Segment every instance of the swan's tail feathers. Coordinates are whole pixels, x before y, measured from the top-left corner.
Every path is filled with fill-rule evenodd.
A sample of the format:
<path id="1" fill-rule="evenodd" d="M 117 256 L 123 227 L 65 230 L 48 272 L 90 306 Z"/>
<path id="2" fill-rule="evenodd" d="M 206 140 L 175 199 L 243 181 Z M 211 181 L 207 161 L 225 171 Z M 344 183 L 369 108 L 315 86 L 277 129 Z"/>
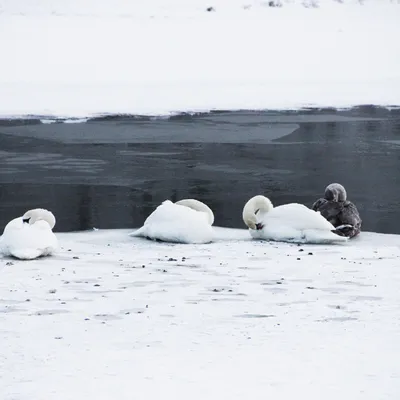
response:
<path id="1" fill-rule="evenodd" d="M 140 228 L 136 230 L 130 233 L 129 232 L 129 236 L 134 237 L 138 237 L 143 236 L 142 228 Z"/>
<path id="2" fill-rule="evenodd" d="M 360 231 L 360 229 L 350 224 L 345 224 L 339 226 L 334 230 L 332 232 L 340 236 L 344 236 L 350 238 L 351 238 L 357 235 Z"/>

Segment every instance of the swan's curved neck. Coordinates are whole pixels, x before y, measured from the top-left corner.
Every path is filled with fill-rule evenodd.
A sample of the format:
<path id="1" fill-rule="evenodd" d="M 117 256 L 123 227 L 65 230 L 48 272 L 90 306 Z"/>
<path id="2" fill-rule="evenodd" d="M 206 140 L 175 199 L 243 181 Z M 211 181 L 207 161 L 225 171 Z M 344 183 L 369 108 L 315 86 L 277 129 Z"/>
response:
<path id="1" fill-rule="evenodd" d="M 42 220 L 46 221 L 49 225 L 51 229 L 53 229 L 55 225 L 56 221 L 55 216 L 50 211 L 43 209 L 34 209 L 28 211 L 24 214 L 22 218 L 24 222 L 28 223 L 31 225 L 38 221 Z"/>
<path id="2" fill-rule="evenodd" d="M 214 215 L 211 209 L 205 204 L 200 201 L 193 199 L 182 199 L 184 200 L 177 201 L 175 204 L 184 206 L 193 209 L 193 210 L 206 213 L 208 220 L 208 221 L 211 226 L 214 222 Z"/>
<path id="3" fill-rule="evenodd" d="M 257 218 L 257 214 L 266 213 L 270 211 L 273 207 L 273 206 L 270 200 L 264 196 L 258 195 L 250 199 L 245 205 L 243 209 L 242 217 L 245 224 L 251 229 L 259 229 L 259 224 Z"/>

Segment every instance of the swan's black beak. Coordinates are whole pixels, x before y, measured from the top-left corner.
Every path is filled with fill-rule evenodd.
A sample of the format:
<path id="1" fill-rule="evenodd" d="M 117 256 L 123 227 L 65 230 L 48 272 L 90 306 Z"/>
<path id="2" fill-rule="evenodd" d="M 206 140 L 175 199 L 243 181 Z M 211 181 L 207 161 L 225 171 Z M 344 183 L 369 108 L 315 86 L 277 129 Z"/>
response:
<path id="1" fill-rule="evenodd" d="M 262 230 L 263 229 L 263 225 L 260 223 L 256 223 L 255 226 L 256 226 L 256 230 Z"/>
<path id="2" fill-rule="evenodd" d="M 30 216 L 29 218 L 25 218 L 23 219 L 23 223 L 29 223 L 30 219 Z"/>

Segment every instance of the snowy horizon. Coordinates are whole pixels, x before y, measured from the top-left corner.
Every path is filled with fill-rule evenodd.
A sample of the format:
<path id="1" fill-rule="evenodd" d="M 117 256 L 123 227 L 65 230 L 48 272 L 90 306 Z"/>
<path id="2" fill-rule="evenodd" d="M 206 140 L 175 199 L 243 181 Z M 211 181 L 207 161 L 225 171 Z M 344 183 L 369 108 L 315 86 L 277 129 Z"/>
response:
<path id="1" fill-rule="evenodd" d="M 399 1 L 342 1 L 329 0 L 314 2 L 282 0 L 282 7 L 270 7 L 266 1 L 202 1 L 156 0 L 144 3 L 123 1 L 111 2 L 93 0 L 65 2 L 43 1 L 30 2 L 1 0 L 0 5 L 0 45 L 5 56 L 0 66 L 0 117 L 23 115 L 40 115 L 70 117 L 85 117 L 110 114 L 163 115 L 184 112 L 205 112 L 218 109 L 231 110 L 299 109 L 305 107 L 330 107 L 343 108 L 366 104 L 381 106 L 400 106 L 400 50 L 398 45 L 400 12 Z M 206 12 L 207 7 L 213 7 L 216 11 Z"/>

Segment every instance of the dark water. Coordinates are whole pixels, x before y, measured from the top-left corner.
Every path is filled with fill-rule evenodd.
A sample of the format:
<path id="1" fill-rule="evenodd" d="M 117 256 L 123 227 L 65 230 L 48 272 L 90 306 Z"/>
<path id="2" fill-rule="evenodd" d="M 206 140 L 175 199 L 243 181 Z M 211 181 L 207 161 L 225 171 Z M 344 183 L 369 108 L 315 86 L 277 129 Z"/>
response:
<path id="1" fill-rule="evenodd" d="M 93 228 L 130 228 L 140 226 L 151 211 L 165 199 L 177 200 L 182 198 L 193 197 L 205 202 L 214 210 L 218 226 L 243 227 L 241 212 L 244 203 L 254 194 L 265 194 L 277 205 L 289 202 L 299 202 L 310 206 L 315 199 L 321 196 L 326 185 L 332 182 L 340 182 L 347 188 L 350 199 L 356 203 L 363 217 L 365 230 L 400 234 L 400 178 L 400 111 L 366 106 L 346 111 L 326 110 L 304 110 L 300 112 L 223 112 L 191 116 L 183 115 L 167 119 L 120 117 L 99 118 L 83 123 L 63 123 L 43 124 L 37 119 L 13 121 L 0 121 L 0 230 L 11 219 L 31 208 L 42 207 L 52 210 L 57 218 L 56 231 L 83 230 Z"/>

